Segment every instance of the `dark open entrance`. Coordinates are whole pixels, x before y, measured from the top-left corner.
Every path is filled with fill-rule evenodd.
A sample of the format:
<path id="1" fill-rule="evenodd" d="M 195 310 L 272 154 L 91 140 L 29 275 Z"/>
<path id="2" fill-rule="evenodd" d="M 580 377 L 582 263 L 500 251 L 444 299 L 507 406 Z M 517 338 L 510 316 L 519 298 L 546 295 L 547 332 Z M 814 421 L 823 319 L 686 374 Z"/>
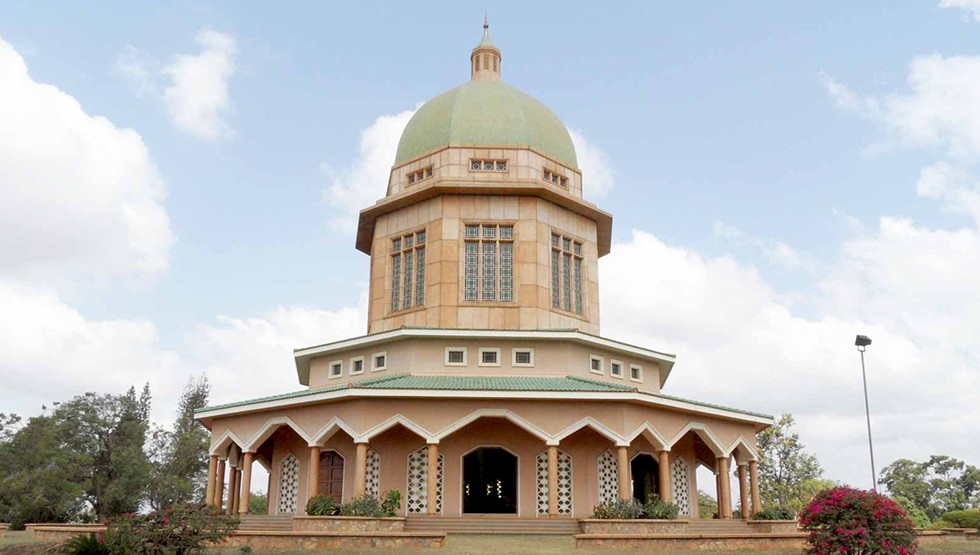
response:
<path id="1" fill-rule="evenodd" d="M 463 457 L 463 513 L 500 514 L 517 514 L 517 457 L 501 448 L 488 447 L 476 449 Z"/>
<path id="2" fill-rule="evenodd" d="M 659 465 L 657 461 L 653 456 L 646 454 L 638 454 L 631 462 L 632 486 L 632 497 L 645 504 L 647 501 L 659 496 L 659 484 L 658 477 Z"/>

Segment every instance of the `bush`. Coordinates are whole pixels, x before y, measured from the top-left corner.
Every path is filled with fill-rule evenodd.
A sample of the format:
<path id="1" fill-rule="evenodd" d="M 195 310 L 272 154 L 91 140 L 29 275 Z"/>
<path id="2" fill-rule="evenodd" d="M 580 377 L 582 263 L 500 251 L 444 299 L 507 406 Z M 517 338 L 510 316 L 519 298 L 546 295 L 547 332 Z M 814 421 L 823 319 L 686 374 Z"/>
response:
<path id="1" fill-rule="evenodd" d="M 64 553 L 71 555 L 111 555 L 109 549 L 105 544 L 101 533 L 97 535 L 92 533 L 76 536 L 67 541 L 63 547 Z"/>
<path id="2" fill-rule="evenodd" d="M 384 497 L 382 503 L 382 510 L 385 517 L 394 517 L 399 511 L 401 507 L 401 501 L 402 497 L 400 491 L 397 489 L 391 489 L 384 492 Z"/>
<path id="3" fill-rule="evenodd" d="M 385 516 L 381 501 L 377 498 L 369 495 L 362 496 L 353 498 L 347 503 L 340 505 L 340 516 L 346 516 L 369 517 L 381 517 Z"/>
<path id="4" fill-rule="evenodd" d="M 974 509 L 964 510 L 946 512 L 942 515 L 941 520 L 945 521 L 954 527 L 959 528 L 980 528 L 980 510 Z"/>
<path id="5" fill-rule="evenodd" d="M 633 498 L 628 500 L 618 500 L 601 504 L 594 507 L 593 518 L 600 519 L 637 519 L 642 518 L 644 511 L 644 506 L 638 501 Z"/>
<path id="6" fill-rule="evenodd" d="M 895 501 L 877 493 L 844 487 L 837 487 L 818 493 L 802 511 L 800 517 L 800 526 L 809 533 L 807 553 L 811 555 L 824 555 L 832 553 L 878 553 L 904 555 L 913 555 L 917 549 L 917 541 L 912 521 Z"/>
<path id="7" fill-rule="evenodd" d="M 667 519 L 671 520 L 676 519 L 679 513 L 679 509 L 674 503 L 667 503 L 658 497 L 654 496 L 649 499 L 643 506 L 643 511 L 642 518 L 651 519 Z"/>
<path id="8" fill-rule="evenodd" d="M 794 520 L 797 515 L 792 509 L 785 507 L 771 507 L 762 510 L 752 515 L 754 520 Z"/>
<path id="9" fill-rule="evenodd" d="M 118 517 L 108 522 L 108 528 L 103 537 L 105 546 L 111 555 L 127 555 L 136 553 L 185 555 L 196 551 L 200 551 L 209 544 L 219 542 L 234 532 L 239 523 L 238 517 L 224 514 L 206 505 L 188 504 L 176 504 L 163 510 L 143 515 L 130 514 Z"/>
<path id="10" fill-rule="evenodd" d="M 337 516 L 340 512 L 340 507 L 335 499 L 331 496 L 316 495 L 309 499 L 306 508 L 307 515 L 312 516 Z"/>

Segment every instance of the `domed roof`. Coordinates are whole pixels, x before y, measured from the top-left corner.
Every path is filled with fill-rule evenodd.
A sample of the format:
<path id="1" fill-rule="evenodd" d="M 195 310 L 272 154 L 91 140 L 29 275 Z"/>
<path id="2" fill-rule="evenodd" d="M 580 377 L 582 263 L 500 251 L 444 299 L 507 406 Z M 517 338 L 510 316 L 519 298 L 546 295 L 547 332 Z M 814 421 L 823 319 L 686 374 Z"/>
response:
<path id="1" fill-rule="evenodd" d="M 569 166 L 577 168 L 577 159 L 574 147 L 567 129 L 558 117 L 542 103 L 529 95 L 499 80 L 472 80 L 429 100 L 416 112 L 407 125 L 400 139 L 396 155 L 395 166 L 438 148 L 449 145 L 468 146 L 491 146 L 530 147 Z"/>

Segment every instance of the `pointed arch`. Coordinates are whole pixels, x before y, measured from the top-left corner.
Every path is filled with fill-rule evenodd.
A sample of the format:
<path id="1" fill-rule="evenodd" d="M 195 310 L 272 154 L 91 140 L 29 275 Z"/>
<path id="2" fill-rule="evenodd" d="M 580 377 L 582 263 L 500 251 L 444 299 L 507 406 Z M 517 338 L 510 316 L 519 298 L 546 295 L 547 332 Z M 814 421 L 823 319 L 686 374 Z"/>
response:
<path id="1" fill-rule="evenodd" d="M 668 445 L 672 447 L 688 433 L 692 431 L 700 437 L 716 457 L 725 457 L 728 453 L 714 434 L 707 425 L 697 422 L 690 422 L 672 438 Z"/>
<path id="2" fill-rule="evenodd" d="M 480 409 L 470 414 L 445 428 L 433 436 L 432 441 L 437 442 L 473 422 L 481 418 L 488 417 L 504 418 L 534 436 L 546 442 L 552 441 L 550 436 L 542 430 L 530 422 L 507 409 Z"/>
<path id="3" fill-rule="evenodd" d="M 638 427 L 627 437 L 627 441 L 631 443 L 638 437 L 642 435 L 659 450 L 664 450 L 669 451 L 670 447 L 667 441 L 653 426 L 649 421 L 646 421 Z"/>
<path id="4" fill-rule="evenodd" d="M 317 432 L 313 436 L 308 442 L 308 446 L 312 447 L 323 446 L 338 430 L 342 430 L 350 436 L 356 442 L 360 435 L 356 433 L 353 428 L 337 417 L 333 417 Z"/>
<path id="5" fill-rule="evenodd" d="M 431 442 L 433 438 L 432 434 L 419 425 L 400 414 L 396 414 L 379 424 L 373 427 L 363 434 L 360 441 L 367 441 L 397 425 L 401 425 L 423 438 L 427 442 Z"/>
<path id="6" fill-rule="evenodd" d="M 560 432 L 552 439 L 548 441 L 548 445 L 559 445 L 560 441 L 586 427 L 590 428 L 594 431 L 605 437 L 618 446 L 629 446 L 629 441 L 612 430 L 591 417 L 585 417 Z"/>
<path id="7" fill-rule="evenodd" d="M 227 429 L 218 439 L 217 441 L 213 443 L 209 449 L 209 455 L 216 455 L 222 458 L 227 456 L 227 450 L 232 444 L 236 445 L 243 451 L 246 443 L 233 432 Z"/>
<path id="8" fill-rule="evenodd" d="M 743 436 L 739 436 L 728 449 L 727 452 L 730 456 L 734 455 L 738 464 L 743 464 L 749 461 L 758 461 L 759 457 L 758 452 L 745 440 Z"/>
<path id="9" fill-rule="evenodd" d="M 313 440 L 305 430 L 304 430 L 290 418 L 285 416 L 269 418 L 263 425 L 250 439 L 246 447 L 242 449 L 247 452 L 255 452 L 262 444 L 266 440 L 281 426 L 287 426 L 295 432 L 303 439 L 308 442 Z"/>

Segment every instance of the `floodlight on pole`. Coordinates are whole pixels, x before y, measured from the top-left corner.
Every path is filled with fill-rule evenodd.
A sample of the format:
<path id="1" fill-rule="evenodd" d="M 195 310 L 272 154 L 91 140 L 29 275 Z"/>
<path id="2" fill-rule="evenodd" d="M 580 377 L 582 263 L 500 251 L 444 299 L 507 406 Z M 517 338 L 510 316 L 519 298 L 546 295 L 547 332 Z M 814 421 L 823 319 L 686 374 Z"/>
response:
<path id="1" fill-rule="evenodd" d="M 867 346 L 871 345 L 872 341 L 869 337 L 862 335 L 857 335 L 855 341 L 855 345 L 860 353 L 862 369 L 862 374 L 866 412 L 869 447 L 872 477 L 872 483 L 873 489 L 877 494 L 877 486 L 872 437 L 869 402 L 865 367 L 864 354 Z"/>

